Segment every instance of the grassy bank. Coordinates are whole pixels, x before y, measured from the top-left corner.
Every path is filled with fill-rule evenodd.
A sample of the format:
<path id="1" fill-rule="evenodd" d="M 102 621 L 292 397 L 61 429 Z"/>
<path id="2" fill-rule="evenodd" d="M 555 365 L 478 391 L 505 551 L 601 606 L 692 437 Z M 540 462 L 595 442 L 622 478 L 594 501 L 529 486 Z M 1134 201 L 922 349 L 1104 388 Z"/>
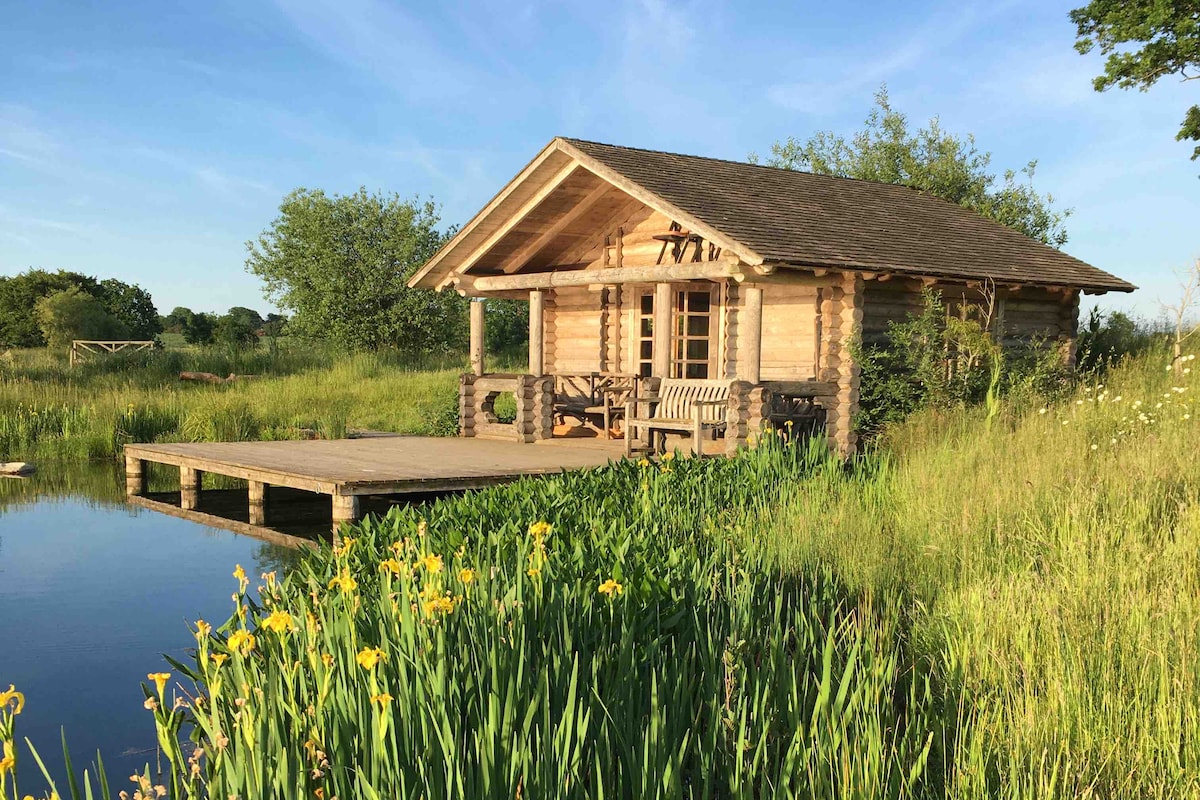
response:
<path id="1" fill-rule="evenodd" d="M 1200 794 L 1200 570 L 1199 369 L 1178 378 L 1153 354 L 1125 365 L 1054 406 L 1008 405 L 988 419 L 982 410 L 920 415 L 892 432 L 884 448 L 846 469 L 818 454 L 767 443 L 734 459 L 623 464 L 598 472 L 517 484 L 403 510 L 360 526 L 341 549 L 312 554 L 291 575 L 263 579 L 262 606 L 252 603 L 241 580 L 231 619 L 215 631 L 199 625 L 197 656 L 148 689 L 169 770 L 144 779 L 166 783 L 177 796 L 671 797 L 1190 798 Z M 193 725 L 200 748 L 175 744 L 177 734 Z"/>
<path id="2" fill-rule="evenodd" d="M 237 353 L 210 349 L 170 350 L 116 357 L 71 369 L 63 357 L 43 351 L 16 351 L 0 361 L 0 460 L 70 460 L 114 458 L 129 441 L 217 441 L 319 437 L 340 438 L 350 427 L 436 435 L 454 432 L 459 359 L 417 359 L 389 353 L 333 356 L 323 351 L 294 346 Z M 182 382 L 178 376 L 184 371 L 257 376 L 226 385 Z"/>

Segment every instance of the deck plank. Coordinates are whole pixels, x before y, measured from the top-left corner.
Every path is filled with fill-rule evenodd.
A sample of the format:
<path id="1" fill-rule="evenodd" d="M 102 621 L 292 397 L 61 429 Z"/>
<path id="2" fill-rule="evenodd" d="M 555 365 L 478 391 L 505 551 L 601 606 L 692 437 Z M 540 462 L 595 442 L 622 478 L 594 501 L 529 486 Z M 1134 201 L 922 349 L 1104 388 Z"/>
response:
<path id="1" fill-rule="evenodd" d="M 599 467 L 621 456 L 611 447 L 527 444 L 479 439 L 398 436 L 347 440 L 153 444 L 131 444 L 125 448 L 128 457 L 326 494 L 352 495 L 371 494 L 395 494 L 475 488 L 507 482 L 523 476 Z"/>

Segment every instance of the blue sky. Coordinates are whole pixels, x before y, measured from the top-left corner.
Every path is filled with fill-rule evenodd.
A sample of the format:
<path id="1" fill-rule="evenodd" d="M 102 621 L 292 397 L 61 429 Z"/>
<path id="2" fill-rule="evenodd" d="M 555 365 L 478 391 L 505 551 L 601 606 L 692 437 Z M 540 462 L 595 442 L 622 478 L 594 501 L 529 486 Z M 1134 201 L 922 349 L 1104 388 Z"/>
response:
<path id="1" fill-rule="evenodd" d="M 70 269 L 142 284 L 164 313 L 178 304 L 212 311 L 243 304 L 267 310 L 257 279 L 244 272 L 244 243 L 269 225 L 284 194 L 299 185 L 344 194 L 361 186 L 436 199 L 446 224 L 462 224 L 555 134 L 740 160 L 789 135 L 803 138 L 824 128 L 849 133 L 859 127 L 881 82 L 887 82 L 894 105 L 919 123 L 937 114 L 950 131 L 975 134 L 998 170 L 1038 159 L 1037 185 L 1073 211 L 1066 251 L 1144 287 L 1134 296 L 1107 295 L 1100 302 L 1156 315 L 1159 300 L 1173 300 L 1176 269 L 1200 255 L 1200 165 L 1173 135 L 1198 89 L 1169 77 L 1148 93 L 1091 90 L 1101 57 L 1077 55 L 1067 12 L 1075 3 L 1023 0 L 979 2 L 740 3 L 626 0 L 610 3 L 388 3 L 377 0 L 219 0 L 203 3 L 6 1 L 0 28 L 0 275 L 35 267 Z"/>

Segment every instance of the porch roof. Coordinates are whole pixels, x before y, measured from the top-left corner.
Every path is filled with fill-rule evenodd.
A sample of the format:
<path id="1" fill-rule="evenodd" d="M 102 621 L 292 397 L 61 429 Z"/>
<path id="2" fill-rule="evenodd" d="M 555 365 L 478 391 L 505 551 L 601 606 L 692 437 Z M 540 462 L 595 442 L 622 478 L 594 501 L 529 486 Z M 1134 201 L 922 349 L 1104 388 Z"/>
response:
<path id="1" fill-rule="evenodd" d="M 510 272 L 527 268 L 519 259 L 535 250 L 582 203 L 639 201 L 700 233 L 747 264 L 871 272 L 965 280 L 992 279 L 999 283 L 1073 287 L 1093 292 L 1132 291 L 1135 285 L 960 206 L 904 186 L 820 175 L 724 160 L 626 147 L 557 137 L 409 282 L 413 286 L 438 287 L 498 249 Z M 519 231 L 520 220 L 541 214 L 539 223 Z M 576 210 L 569 223 L 584 221 Z"/>

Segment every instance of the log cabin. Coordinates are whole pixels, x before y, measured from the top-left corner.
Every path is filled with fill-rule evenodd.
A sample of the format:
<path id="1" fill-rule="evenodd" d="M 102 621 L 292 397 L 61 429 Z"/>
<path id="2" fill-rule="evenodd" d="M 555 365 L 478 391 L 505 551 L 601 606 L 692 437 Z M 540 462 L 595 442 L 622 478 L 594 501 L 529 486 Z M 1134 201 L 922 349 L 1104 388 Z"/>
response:
<path id="1" fill-rule="evenodd" d="M 987 300 L 990 325 L 1006 342 L 1050 339 L 1073 364 L 1080 295 L 1133 291 L 1134 285 L 962 207 L 908 187 L 556 137 L 412 277 L 409 286 L 458 292 L 475 300 L 471 304 L 471 369 L 459 387 L 461 435 L 535 441 L 553 437 L 555 415 L 574 411 L 633 415 L 623 425 L 629 448 L 640 431 L 654 447 L 658 419 L 670 431 L 711 439 L 711 449 L 733 452 L 764 426 L 808 419 L 844 455 L 856 449 L 853 421 L 859 397 L 859 371 L 849 345 L 855 336 L 869 342 L 921 307 L 923 289 L 932 288 L 961 309 Z M 483 349 L 486 298 L 518 298 L 529 302 L 530 348 L 526 374 L 488 374 Z M 496 398 L 507 391 L 516 395 L 516 419 L 503 425 L 493 411 Z M 605 415 L 606 434 L 617 423 Z"/>

